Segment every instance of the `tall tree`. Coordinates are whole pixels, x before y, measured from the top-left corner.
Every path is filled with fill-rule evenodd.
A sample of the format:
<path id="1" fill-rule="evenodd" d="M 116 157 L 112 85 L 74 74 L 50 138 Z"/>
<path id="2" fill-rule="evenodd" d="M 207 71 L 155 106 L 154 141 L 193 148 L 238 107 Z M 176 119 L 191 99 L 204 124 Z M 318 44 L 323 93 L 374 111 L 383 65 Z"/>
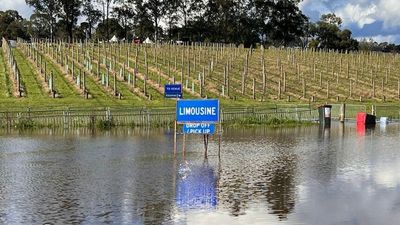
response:
<path id="1" fill-rule="evenodd" d="M 270 21 L 272 28 L 270 35 L 272 42 L 276 45 L 282 45 L 286 46 L 300 39 L 300 37 L 304 36 L 305 27 L 306 27 L 308 19 L 301 11 L 298 6 L 299 0 L 295 0 L 291 1 L 274 1 L 274 7 L 273 5 Z"/>
<path id="2" fill-rule="evenodd" d="M 0 10 L 0 37 L 4 37 L 10 39 L 17 39 L 18 37 L 23 38 L 29 38 L 27 31 L 27 21 L 22 18 L 17 11 L 13 10 L 8 10 L 4 12 Z"/>
<path id="3" fill-rule="evenodd" d="M 351 31 L 346 29 L 342 31 L 340 28 L 342 21 L 342 19 L 334 14 L 328 14 L 326 15 L 322 15 L 320 21 L 314 24 L 310 28 L 312 36 L 314 40 L 312 43 L 311 47 L 315 47 L 328 49 L 349 50 L 358 50 L 358 41 L 350 37 L 352 35 Z"/>
<path id="4" fill-rule="evenodd" d="M 48 22 L 45 18 L 45 16 L 41 15 L 36 12 L 37 13 L 33 13 L 30 18 L 30 22 L 29 26 L 28 31 L 32 37 L 37 38 L 47 38 L 51 36 L 50 26 L 49 26 Z"/>
<path id="5" fill-rule="evenodd" d="M 192 20 L 194 16 L 196 13 L 200 13 L 201 10 L 204 6 L 204 2 L 201 0 L 173 0 L 176 1 L 177 7 L 178 12 L 183 24 L 183 31 L 185 36 L 187 32 L 188 21 Z"/>
<path id="6" fill-rule="evenodd" d="M 94 1 L 92 0 L 83 0 L 83 5 L 82 3 L 83 8 L 82 11 L 82 15 L 86 16 L 87 28 L 86 32 L 88 35 L 90 40 L 92 37 L 92 31 L 96 23 L 97 24 L 98 23 L 102 15 L 100 10 L 96 9 L 94 5 Z"/>
<path id="7" fill-rule="evenodd" d="M 264 45 L 267 40 L 267 37 L 269 33 L 272 29 L 272 24 L 270 23 L 274 5 L 274 2 L 270 0 L 251 0 L 249 3 L 249 9 L 248 9 L 251 17 L 254 18 L 255 26 L 256 26 L 261 38 L 261 40 Z"/>
<path id="8" fill-rule="evenodd" d="M 110 13 L 110 9 L 112 5 L 115 0 L 97 0 L 100 5 L 101 3 L 103 14 L 102 12 L 103 17 L 103 21 L 102 22 L 104 26 L 105 24 L 106 33 L 106 37 L 108 41 L 110 39 L 109 18 Z"/>
<path id="9" fill-rule="evenodd" d="M 204 14 L 203 14 L 206 21 L 212 27 L 210 33 L 209 31 L 207 39 L 213 42 L 240 42 L 244 39 L 248 40 L 247 39 L 248 35 L 253 36 L 252 33 L 255 33 L 253 27 L 252 18 L 248 17 L 248 13 L 246 10 L 248 6 L 246 0 L 208 0 L 206 4 Z"/>
<path id="10" fill-rule="evenodd" d="M 73 36 L 73 30 L 81 13 L 80 9 L 82 5 L 82 1 L 80 0 L 59 0 L 61 10 L 58 14 L 60 18 L 64 20 L 66 27 L 67 32 L 70 39 L 72 42 Z"/>
<path id="11" fill-rule="evenodd" d="M 165 1 L 167 0 L 148 0 L 146 4 L 145 5 L 151 18 L 154 26 L 154 40 L 157 42 L 159 34 L 159 26 L 160 20 L 165 13 L 166 8 Z"/>
<path id="12" fill-rule="evenodd" d="M 50 32 L 50 38 L 53 39 L 54 37 L 54 30 L 57 19 L 57 15 L 60 10 L 60 5 L 58 1 L 59 0 L 25 0 L 27 4 L 35 8 L 34 12 L 39 16 L 44 18 L 42 19 L 48 23 L 46 24 L 49 28 Z"/>
<path id="13" fill-rule="evenodd" d="M 121 26 L 123 27 L 124 31 L 124 37 L 127 41 L 128 37 L 128 34 L 132 28 L 133 20 L 135 14 L 134 10 L 134 6 L 131 1 L 121 0 L 117 0 L 117 4 L 113 9 L 113 13 L 114 17 L 118 19 Z"/>
<path id="14" fill-rule="evenodd" d="M 176 26 L 179 19 L 178 12 L 177 7 L 178 9 L 179 0 L 166 0 L 165 3 L 166 21 L 168 28 L 168 38 L 171 39 L 172 37 L 172 32 L 174 27 Z"/>
<path id="15" fill-rule="evenodd" d="M 110 18 L 109 21 L 100 22 L 97 27 L 95 34 L 95 38 L 101 39 L 108 38 L 105 36 L 109 35 L 113 36 L 114 35 L 119 39 L 124 37 L 124 30 L 119 23 L 117 19 L 113 18 Z M 109 26 L 109 30 L 106 25 L 107 23 Z"/>
<path id="16" fill-rule="evenodd" d="M 134 26 L 135 36 L 143 39 L 150 36 L 155 33 L 155 31 L 153 23 L 151 17 L 148 12 L 145 2 L 142 0 L 133 0 L 134 2 L 135 7 Z"/>
<path id="17" fill-rule="evenodd" d="M 330 13 L 322 15 L 320 21 L 331 25 L 338 26 L 336 27 L 340 28 L 342 23 L 342 19 L 340 17 L 336 16 L 337 15 L 333 13 Z"/>

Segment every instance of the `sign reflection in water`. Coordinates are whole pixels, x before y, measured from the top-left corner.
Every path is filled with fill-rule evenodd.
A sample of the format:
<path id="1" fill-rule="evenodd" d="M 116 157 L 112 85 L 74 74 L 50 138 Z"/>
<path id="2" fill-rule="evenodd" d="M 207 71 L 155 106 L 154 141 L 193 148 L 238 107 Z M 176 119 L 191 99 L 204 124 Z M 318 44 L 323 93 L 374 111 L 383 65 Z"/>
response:
<path id="1" fill-rule="evenodd" d="M 179 172 L 178 180 L 176 188 L 176 203 L 179 208 L 184 210 L 191 209 L 215 209 L 217 204 L 217 196 L 216 191 L 217 179 L 215 175 L 214 170 L 206 161 L 201 165 L 192 165 L 187 162 L 180 165 Z"/>

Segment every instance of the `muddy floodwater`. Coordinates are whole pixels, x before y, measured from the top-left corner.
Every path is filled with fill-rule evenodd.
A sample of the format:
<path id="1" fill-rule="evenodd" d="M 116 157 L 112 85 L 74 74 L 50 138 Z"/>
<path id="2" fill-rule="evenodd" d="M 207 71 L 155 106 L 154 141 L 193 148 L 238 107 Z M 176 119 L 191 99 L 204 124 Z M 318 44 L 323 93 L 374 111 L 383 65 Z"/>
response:
<path id="1" fill-rule="evenodd" d="M 0 131 L 0 224 L 225 224 L 263 224 L 352 225 L 399 224 L 400 218 L 400 125 L 392 124 L 385 126 L 378 125 L 373 129 L 362 129 L 349 122 L 345 127 L 335 122 L 330 129 L 322 129 L 317 126 L 294 128 L 231 128 L 224 131 L 219 158 L 216 138 L 210 138 L 208 159 L 204 158 L 203 141 L 198 135 L 187 136 L 185 157 L 181 153 L 182 137 L 178 136 L 178 156 L 173 158 L 173 135 L 171 130 L 165 129 L 140 130 L 119 128 L 111 131 L 100 131 L 80 129 L 74 130 Z"/>

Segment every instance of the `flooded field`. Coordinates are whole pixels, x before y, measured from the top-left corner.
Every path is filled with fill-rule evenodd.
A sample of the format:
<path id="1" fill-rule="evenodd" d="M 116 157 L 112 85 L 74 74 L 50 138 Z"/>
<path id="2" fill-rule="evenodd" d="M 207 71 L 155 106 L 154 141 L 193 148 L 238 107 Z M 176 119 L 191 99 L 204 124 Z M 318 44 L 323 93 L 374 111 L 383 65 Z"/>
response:
<path id="1" fill-rule="evenodd" d="M 198 136 L 187 136 L 186 155 L 182 156 L 181 136 L 179 137 L 178 156 L 173 158 L 173 135 L 171 130 L 159 129 L 147 130 L 117 129 L 109 131 L 73 130 L 4 131 L 0 131 L 0 223 L 5 224 L 183 224 L 327 224 L 331 225 L 346 224 L 397 224 L 400 219 L 400 125 L 394 124 L 383 127 L 378 125 L 373 129 L 357 129 L 355 124 L 348 123 L 345 127 L 334 123 L 331 129 L 321 129 L 317 126 L 294 128 L 266 128 L 226 129 L 223 135 L 220 159 L 217 150 L 217 138 L 210 138 L 209 158 L 204 160 L 202 139 Z"/>

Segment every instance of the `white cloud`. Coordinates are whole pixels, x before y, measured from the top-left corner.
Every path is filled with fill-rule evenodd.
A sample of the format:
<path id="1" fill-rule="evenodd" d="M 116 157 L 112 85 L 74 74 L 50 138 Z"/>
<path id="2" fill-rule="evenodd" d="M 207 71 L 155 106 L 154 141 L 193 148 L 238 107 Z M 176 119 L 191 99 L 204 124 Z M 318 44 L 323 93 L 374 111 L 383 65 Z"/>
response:
<path id="1" fill-rule="evenodd" d="M 337 11 L 337 15 L 343 19 L 345 25 L 347 24 L 356 23 L 359 27 L 363 29 L 364 25 L 375 23 L 374 22 L 378 19 L 374 18 L 378 8 L 375 4 L 371 4 L 365 7 L 361 6 L 360 4 L 356 4 L 354 5 L 350 3 L 346 5 L 341 9 Z"/>
<path id="2" fill-rule="evenodd" d="M 400 0 L 329 0 L 331 1 L 323 0 L 305 0 L 300 3 L 300 7 L 304 12 L 313 13 L 317 12 L 323 14 L 333 12 L 344 19 L 344 25 L 355 24 L 361 28 L 368 24 L 374 23 L 376 21 L 382 21 L 385 29 L 389 29 L 400 28 L 400 18 L 399 14 L 400 10 Z"/>
<path id="3" fill-rule="evenodd" d="M 392 28 L 396 28 L 400 27 L 400 15 L 399 17 L 400 9 L 400 1 L 396 0 L 380 0 L 378 5 L 377 18 L 383 21 L 384 21 L 384 28 L 388 29 Z"/>

